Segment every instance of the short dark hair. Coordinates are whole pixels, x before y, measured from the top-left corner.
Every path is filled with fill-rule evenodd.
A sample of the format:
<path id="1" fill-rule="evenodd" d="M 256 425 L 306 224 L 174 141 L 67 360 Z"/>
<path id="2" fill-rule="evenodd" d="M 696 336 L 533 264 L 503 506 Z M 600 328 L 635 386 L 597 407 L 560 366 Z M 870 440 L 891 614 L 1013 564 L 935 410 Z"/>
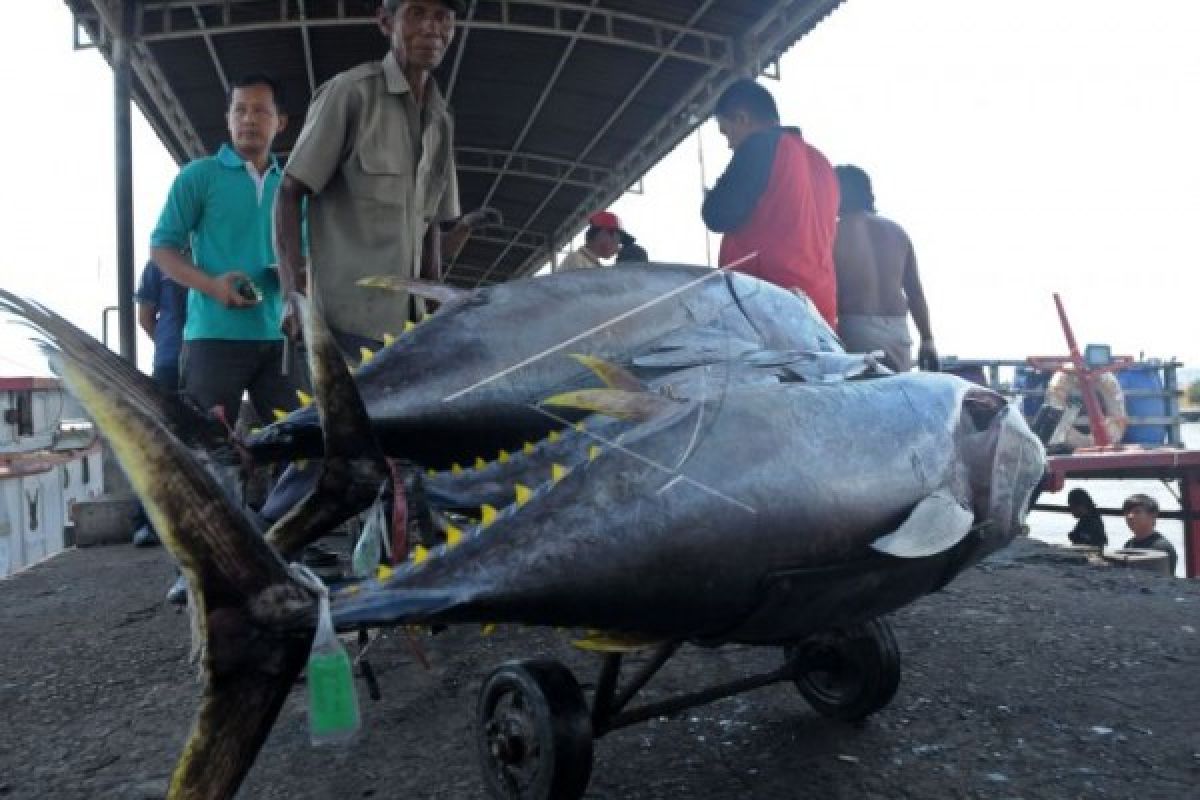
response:
<path id="1" fill-rule="evenodd" d="M 1159 506 L 1157 502 L 1153 497 L 1140 493 L 1129 496 L 1124 502 L 1122 508 L 1122 512 L 1126 513 L 1136 508 L 1140 508 L 1153 515 L 1157 516 L 1159 512 Z"/>
<path id="2" fill-rule="evenodd" d="M 235 90 L 256 86 L 267 86 L 271 90 L 274 103 L 278 112 L 283 113 L 285 108 L 285 100 L 282 85 L 273 77 L 265 73 L 249 73 L 238 77 L 231 82 L 227 93 L 226 108 L 232 107 L 233 101 L 233 94 Z"/>
<path id="3" fill-rule="evenodd" d="M 853 165 L 840 165 L 835 168 L 840 190 L 839 213 L 846 213 L 860 211 L 876 212 L 875 199 L 870 179 L 865 170 Z"/>
<path id="4" fill-rule="evenodd" d="M 754 120 L 767 123 L 778 124 L 780 119 L 776 104 L 769 91 L 751 79 L 742 79 L 734 82 L 720 95 L 715 107 L 715 112 L 718 116 L 729 117 L 740 111 L 746 113 Z"/>
<path id="5" fill-rule="evenodd" d="M 1084 508 L 1089 511 L 1094 511 L 1096 508 L 1094 501 L 1088 492 L 1081 488 L 1076 488 L 1071 490 L 1068 494 L 1067 502 L 1069 507 L 1074 507 L 1079 506 Z"/>

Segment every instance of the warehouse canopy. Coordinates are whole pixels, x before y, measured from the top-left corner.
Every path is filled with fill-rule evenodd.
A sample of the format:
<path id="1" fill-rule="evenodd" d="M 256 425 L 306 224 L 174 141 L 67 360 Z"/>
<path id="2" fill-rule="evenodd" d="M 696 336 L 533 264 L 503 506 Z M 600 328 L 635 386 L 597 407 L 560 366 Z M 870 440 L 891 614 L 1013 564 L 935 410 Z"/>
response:
<path id="1" fill-rule="evenodd" d="M 473 237 L 450 270 L 449 280 L 462 286 L 497 282 L 534 271 L 584 226 L 588 214 L 613 202 L 705 118 L 719 93 L 736 77 L 759 74 L 839 4 L 837 0 L 473 0 L 437 78 L 455 111 L 457 156 L 463 209 L 492 204 L 503 212 L 506 225 Z M 269 72 L 282 82 L 294 123 L 277 144 L 285 153 L 294 139 L 313 89 L 337 72 L 383 55 L 387 46 L 373 19 L 377 0 L 138 0 L 123 14 L 121 0 L 66 0 L 76 19 L 77 46 L 97 46 L 109 61 L 123 23 L 130 32 L 133 96 L 173 157 L 180 162 L 214 151 L 225 138 L 225 94 L 230 79 L 249 72 Z"/>

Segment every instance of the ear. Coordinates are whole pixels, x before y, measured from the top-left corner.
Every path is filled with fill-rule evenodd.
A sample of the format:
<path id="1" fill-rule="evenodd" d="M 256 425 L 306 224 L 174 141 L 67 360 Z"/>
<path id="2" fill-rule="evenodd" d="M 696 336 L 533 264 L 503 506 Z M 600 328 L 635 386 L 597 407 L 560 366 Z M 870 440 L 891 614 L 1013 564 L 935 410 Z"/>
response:
<path id="1" fill-rule="evenodd" d="M 382 34 L 386 37 L 390 39 L 394 22 L 394 15 L 386 9 L 382 2 L 376 10 L 376 22 Z"/>

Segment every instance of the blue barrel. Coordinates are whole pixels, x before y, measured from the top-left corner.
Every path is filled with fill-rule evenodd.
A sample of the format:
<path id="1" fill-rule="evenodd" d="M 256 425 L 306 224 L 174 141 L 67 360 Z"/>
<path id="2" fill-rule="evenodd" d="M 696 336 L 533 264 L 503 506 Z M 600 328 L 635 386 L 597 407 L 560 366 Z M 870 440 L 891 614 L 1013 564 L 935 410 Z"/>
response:
<path id="1" fill-rule="evenodd" d="M 1150 390 L 1160 393 L 1164 392 L 1159 368 L 1152 366 L 1134 366 L 1115 373 L 1123 390 Z M 1126 415 L 1131 418 L 1144 417 L 1166 417 L 1169 413 L 1167 399 L 1163 396 L 1131 396 L 1127 393 L 1125 397 Z M 1167 440 L 1169 426 L 1159 425 L 1131 424 L 1126 430 L 1122 442 L 1149 445 L 1163 445 Z"/>
<path id="2" fill-rule="evenodd" d="M 1048 384 L 1051 377 L 1051 373 L 1037 370 L 1031 367 L 1023 366 L 1016 369 L 1013 386 L 1017 390 L 1025 390 L 1036 389 L 1044 391 Z M 1044 402 L 1044 396 L 1041 394 L 1033 396 L 1023 396 L 1021 403 L 1022 413 L 1028 419 L 1034 418 Z"/>

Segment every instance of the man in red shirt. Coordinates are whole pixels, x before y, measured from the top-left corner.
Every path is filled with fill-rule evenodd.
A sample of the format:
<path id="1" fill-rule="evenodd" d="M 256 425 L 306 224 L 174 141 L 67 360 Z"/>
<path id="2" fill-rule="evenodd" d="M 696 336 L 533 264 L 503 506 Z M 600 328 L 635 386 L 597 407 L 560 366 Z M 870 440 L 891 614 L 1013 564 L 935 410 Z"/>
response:
<path id="1" fill-rule="evenodd" d="M 731 85 L 717 101 L 715 112 L 720 130 L 734 152 L 728 168 L 705 197 L 702 213 L 707 228 L 723 234 L 718 263 L 789 289 L 801 289 L 831 326 L 836 326 L 836 276 L 833 257 L 838 205 L 838 184 L 833 168 L 821 152 L 804 141 L 798 129 L 781 127 L 777 107 L 769 92 L 751 80 L 740 80 Z"/>

